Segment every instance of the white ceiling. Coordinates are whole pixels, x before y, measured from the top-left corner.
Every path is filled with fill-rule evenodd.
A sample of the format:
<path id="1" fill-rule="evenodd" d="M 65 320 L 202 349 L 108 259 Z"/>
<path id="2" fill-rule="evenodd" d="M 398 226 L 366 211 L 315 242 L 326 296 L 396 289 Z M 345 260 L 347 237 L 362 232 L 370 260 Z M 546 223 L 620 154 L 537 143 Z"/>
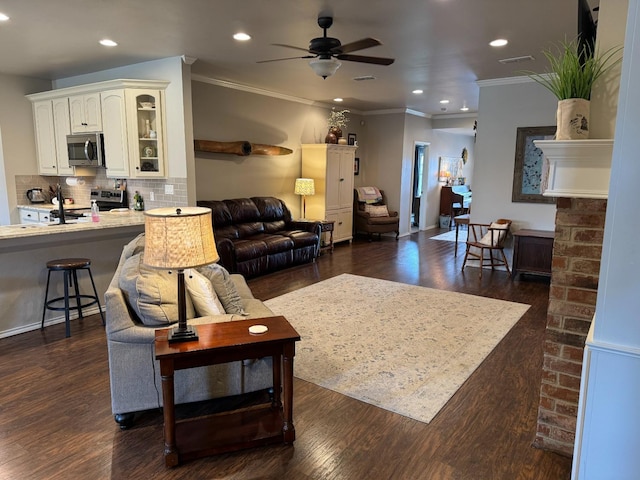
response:
<path id="1" fill-rule="evenodd" d="M 577 0 L 293 0 L 2 0 L 0 10 L 12 19 L 0 24 L 0 73 L 55 79 L 161 58 L 184 55 L 197 58 L 192 67 L 193 73 L 282 94 L 328 103 L 335 97 L 344 97 L 344 106 L 362 112 L 386 109 L 408 108 L 430 115 L 458 113 L 464 104 L 474 113 L 478 106 L 478 80 L 517 76 L 522 69 L 545 70 L 540 51 L 554 41 L 575 37 L 577 33 Z M 394 65 L 382 66 L 345 62 L 335 75 L 325 80 L 315 75 L 304 59 L 258 64 L 259 60 L 305 55 L 300 51 L 272 45 L 278 43 L 307 48 L 310 39 L 323 34 L 316 22 L 319 13 L 333 15 L 335 19 L 329 34 L 345 44 L 367 37 L 378 38 L 384 45 L 353 53 L 396 58 Z M 503 65 L 497 60 L 533 54 L 536 61 Z M 238 43 L 230 37 L 240 29 L 253 36 L 250 42 Z M 100 46 L 97 41 L 106 37 L 116 40 L 120 46 L 111 49 Z M 488 42 L 496 38 L 507 38 L 510 44 L 501 48 L 488 47 Z M 352 78 L 371 74 L 376 80 L 356 82 Z M 451 100 L 447 107 L 438 103 L 443 98 Z M 425 90 L 420 97 L 411 93 L 415 89 Z"/>

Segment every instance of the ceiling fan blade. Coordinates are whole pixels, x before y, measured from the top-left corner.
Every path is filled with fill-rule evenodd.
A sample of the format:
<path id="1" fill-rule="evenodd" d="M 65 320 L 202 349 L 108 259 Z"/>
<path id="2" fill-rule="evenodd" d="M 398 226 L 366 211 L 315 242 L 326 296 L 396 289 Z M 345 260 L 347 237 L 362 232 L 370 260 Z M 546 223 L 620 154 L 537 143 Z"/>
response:
<path id="1" fill-rule="evenodd" d="M 381 45 L 383 44 L 379 40 L 372 38 L 365 38 L 360 40 L 346 44 L 340 46 L 334 49 L 336 53 L 347 53 L 356 51 Z"/>
<path id="2" fill-rule="evenodd" d="M 282 47 L 294 49 L 302 51 L 309 53 L 309 50 L 305 48 L 294 46 L 283 44 L 271 44 L 274 46 L 280 46 Z"/>
<path id="3" fill-rule="evenodd" d="M 390 58 L 376 57 L 356 55 L 344 54 L 336 55 L 334 56 L 340 60 L 349 61 L 372 64 L 383 65 L 387 66 L 393 64 L 395 60 Z"/>
<path id="4" fill-rule="evenodd" d="M 306 56 L 290 57 L 274 59 L 258 61 L 255 63 L 265 63 L 281 61 L 288 60 L 297 59 L 314 58 L 317 56 L 313 55 L 308 55 Z"/>

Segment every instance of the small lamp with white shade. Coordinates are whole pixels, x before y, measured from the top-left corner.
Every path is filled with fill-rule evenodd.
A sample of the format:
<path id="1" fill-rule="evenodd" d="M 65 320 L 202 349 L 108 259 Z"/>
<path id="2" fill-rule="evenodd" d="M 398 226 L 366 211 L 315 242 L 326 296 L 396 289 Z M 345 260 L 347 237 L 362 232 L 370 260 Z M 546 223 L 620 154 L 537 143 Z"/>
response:
<path id="1" fill-rule="evenodd" d="M 315 195 L 315 187 L 314 180 L 310 178 L 297 178 L 295 182 L 294 193 L 303 196 L 303 214 L 302 218 L 306 220 L 306 195 Z"/>

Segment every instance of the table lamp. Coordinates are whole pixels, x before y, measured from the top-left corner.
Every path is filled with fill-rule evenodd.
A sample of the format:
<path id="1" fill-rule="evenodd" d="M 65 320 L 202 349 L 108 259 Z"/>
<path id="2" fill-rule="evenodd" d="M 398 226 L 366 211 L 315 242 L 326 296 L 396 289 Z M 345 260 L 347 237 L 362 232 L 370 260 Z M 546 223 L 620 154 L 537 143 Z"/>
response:
<path id="1" fill-rule="evenodd" d="M 303 196 L 303 219 L 306 219 L 306 195 L 315 195 L 315 189 L 314 180 L 310 178 L 297 178 L 295 182 L 294 193 Z"/>
<path id="2" fill-rule="evenodd" d="M 188 327 L 186 316 L 186 297 L 184 275 L 184 270 L 216 262 L 219 258 L 214 239 L 211 215 L 211 209 L 202 207 L 169 207 L 149 210 L 144 212 L 145 218 L 145 239 L 144 264 L 151 267 L 177 271 L 178 303 L 178 326 L 173 328 L 168 335 L 168 342 L 192 341 L 198 339 L 197 333 L 194 327 Z"/>

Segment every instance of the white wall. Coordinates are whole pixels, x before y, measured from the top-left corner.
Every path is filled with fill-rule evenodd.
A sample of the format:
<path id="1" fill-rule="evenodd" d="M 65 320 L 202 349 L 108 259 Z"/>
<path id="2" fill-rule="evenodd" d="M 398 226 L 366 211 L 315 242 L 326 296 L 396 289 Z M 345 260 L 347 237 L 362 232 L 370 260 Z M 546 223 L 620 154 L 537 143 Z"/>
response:
<path id="1" fill-rule="evenodd" d="M 386 114 L 372 115 L 366 115 L 367 141 L 367 156 L 360 166 L 361 171 L 358 186 L 375 186 L 384 190 L 390 210 L 400 211 L 401 204 L 401 185 L 403 165 L 404 131 L 404 112 Z M 401 222 L 400 227 L 400 234 L 406 234 L 408 227 Z"/>
<path id="2" fill-rule="evenodd" d="M 35 143 L 34 124 L 32 110 L 32 105 L 25 95 L 51 89 L 51 81 L 17 76 L 0 74 L 0 129 L 2 130 L 0 162 L 0 179 L 3 192 L 0 196 L 0 225 L 6 225 L 19 222 L 19 217 L 16 207 L 16 194 L 15 175 L 38 175 Z"/>
<path id="3" fill-rule="evenodd" d="M 516 131 L 518 127 L 554 126 L 557 101 L 554 96 L 543 87 L 527 79 L 515 79 L 511 81 L 498 80 L 478 82 L 480 87 L 478 124 L 473 173 L 473 195 L 472 220 L 478 222 L 489 222 L 498 218 L 510 218 L 513 222 L 513 229 L 528 228 L 550 230 L 555 230 L 555 204 L 515 203 L 511 201 L 515 158 Z"/>
<path id="4" fill-rule="evenodd" d="M 470 160 L 464 170 L 469 180 L 473 178 L 472 169 L 474 154 L 473 137 L 433 130 L 432 119 L 404 112 L 381 113 L 366 116 L 366 134 L 368 151 L 366 163 L 361 163 L 361 178 L 356 177 L 356 185 L 374 185 L 384 190 L 391 209 L 398 211 L 400 216 L 400 235 L 407 235 L 410 231 L 410 220 L 414 150 L 416 143 L 428 143 L 428 156 L 423 168 L 423 194 L 421 206 L 420 230 L 432 228 L 438 224 L 441 185 L 437 178 L 439 155 L 460 157 L 464 146 L 469 150 Z"/>
<path id="5" fill-rule="evenodd" d="M 301 197 L 293 193 L 295 179 L 301 175 L 301 143 L 323 143 L 328 130 L 327 121 L 329 109 L 324 106 L 317 106 L 307 101 L 282 98 L 221 86 L 203 79 L 192 81 L 193 117 L 194 138 L 201 140 L 226 141 L 247 141 L 254 143 L 282 146 L 293 150 L 293 154 L 281 156 L 267 156 L 261 155 L 239 156 L 227 154 L 196 152 L 195 158 L 197 200 L 216 200 L 256 196 L 274 196 L 284 200 L 295 218 L 301 215 Z M 366 141 L 360 116 L 349 113 L 350 121 L 343 134 L 356 133 L 360 147 L 356 153 L 366 163 Z"/>

